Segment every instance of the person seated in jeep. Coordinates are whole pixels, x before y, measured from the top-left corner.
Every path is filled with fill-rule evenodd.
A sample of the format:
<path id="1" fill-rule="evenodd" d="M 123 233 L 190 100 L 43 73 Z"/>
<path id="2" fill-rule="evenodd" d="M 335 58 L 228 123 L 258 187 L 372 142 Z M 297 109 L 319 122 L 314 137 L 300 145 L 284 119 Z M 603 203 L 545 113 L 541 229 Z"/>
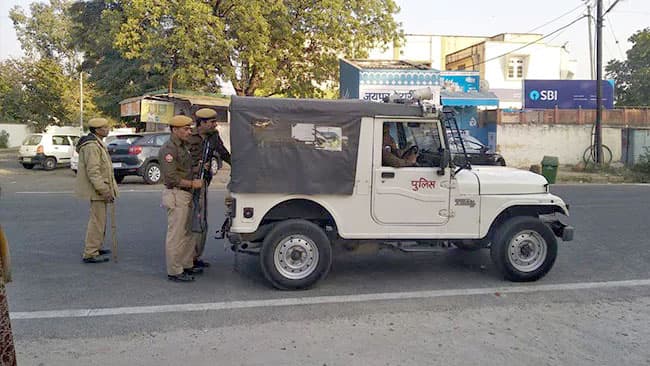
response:
<path id="1" fill-rule="evenodd" d="M 406 154 L 398 149 L 397 145 L 390 134 L 390 127 L 389 123 L 383 123 L 383 134 L 382 157 L 382 166 L 399 167 L 410 167 L 416 165 L 417 153 L 416 153 L 409 149 Z"/>

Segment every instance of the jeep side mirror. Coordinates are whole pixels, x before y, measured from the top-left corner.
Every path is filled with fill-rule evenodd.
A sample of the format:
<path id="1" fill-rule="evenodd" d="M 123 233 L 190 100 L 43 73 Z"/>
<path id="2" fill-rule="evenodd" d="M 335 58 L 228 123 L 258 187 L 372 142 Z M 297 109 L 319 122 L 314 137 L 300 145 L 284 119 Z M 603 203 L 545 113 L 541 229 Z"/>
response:
<path id="1" fill-rule="evenodd" d="M 441 152 L 441 156 L 439 169 L 436 173 L 441 176 L 445 174 L 445 169 L 449 166 L 451 157 L 450 151 L 447 149 L 443 149 Z"/>

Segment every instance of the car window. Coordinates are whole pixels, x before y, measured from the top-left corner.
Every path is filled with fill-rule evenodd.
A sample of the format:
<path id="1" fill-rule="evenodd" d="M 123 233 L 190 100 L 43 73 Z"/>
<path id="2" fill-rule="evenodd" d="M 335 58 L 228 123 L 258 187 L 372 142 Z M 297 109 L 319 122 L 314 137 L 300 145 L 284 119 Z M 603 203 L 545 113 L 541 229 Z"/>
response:
<path id="1" fill-rule="evenodd" d="M 60 145 L 69 146 L 70 144 L 70 143 L 66 136 L 54 136 L 53 135 L 52 140 L 53 145 Z"/>
<path id="2" fill-rule="evenodd" d="M 41 142 L 42 138 L 42 135 L 30 135 L 23 141 L 23 145 L 26 146 L 33 146 L 37 145 Z"/>
<path id="3" fill-rule="evenodd" d="M 170 136 L 169 134 L 165 134 L 163 135 L 159 135 L 155 136 L 155 140 L 154 145 L 162 146 L 160 145 L 162 145 L 169 140 Z"/>
<path id="4" fill-rule="evenodd" d="M 80 138 L 79 136 L 68 136 L 72 143 L 72 145 L 76 145 Z"/>

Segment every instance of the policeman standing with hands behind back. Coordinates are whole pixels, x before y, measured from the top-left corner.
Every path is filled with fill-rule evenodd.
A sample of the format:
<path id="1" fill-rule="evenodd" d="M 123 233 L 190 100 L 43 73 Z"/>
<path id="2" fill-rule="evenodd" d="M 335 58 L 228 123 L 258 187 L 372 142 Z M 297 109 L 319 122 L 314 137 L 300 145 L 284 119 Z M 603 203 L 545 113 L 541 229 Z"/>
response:
<path id="1" fill-rule="evenodd" d="M 100 263 L 110 261 L 104 254 L 109 254 L 110 250 L 102 249 L 107 219 L 107 205 L 113 203 L 118 194 L 117 183 L 115 179 L 110 155 L 102 139 L 108 135 L 110 128 L 108 120 L 101 118 L 92 118 L 88 123 L 90 131 L 88 135 L 81 138 L 77 144 L 76 149 L 79 154 L 79 162 L 75 190 L 78 197 L 90 200 L 90 215 L 86 233 L 83 263 Z"/>
<path id="2" fill-rule="evenodd" d="M 203 185 L 203 180 L 193 179 L 192 168 L 192 159 L 190 154 L 188 140 L 191 133 L 192 118 L 176 114 L 170 121 L 171 137 L 161 148 L 159 154 L 163 175 L 163 182 L 165 186 L 162 196 L 162 202 L 167 211 L 168 221 L 166 241 L 166 256 L 168 279 L 173 281 L 184 282 L 194 281 L 194 274 L 201 274 L 204 270 L 194 267 L 193 262 L 195 253 L 194 242 L 189 227 L 189 223 L 192 201 L 192 189 L 200 189 Z"/>

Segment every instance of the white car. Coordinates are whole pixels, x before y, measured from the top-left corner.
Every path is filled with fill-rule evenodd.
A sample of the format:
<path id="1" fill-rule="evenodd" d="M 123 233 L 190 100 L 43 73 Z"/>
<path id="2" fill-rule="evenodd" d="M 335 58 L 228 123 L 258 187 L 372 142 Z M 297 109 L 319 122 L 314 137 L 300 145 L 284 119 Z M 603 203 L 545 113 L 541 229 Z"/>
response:
<path id="1" fill-rule="evenodd" d="M 19 149 L 19 161 L 25 169 L 32 169 L 35 165 L 40 165 L 46 170 L 51 170 L 55 168 L 59 165 L 70 165 L 75 146 L 80 137 L 80 134 L 63 130 L 52 129 L 44 133 L 37 133 L 28 135 Z"/>

